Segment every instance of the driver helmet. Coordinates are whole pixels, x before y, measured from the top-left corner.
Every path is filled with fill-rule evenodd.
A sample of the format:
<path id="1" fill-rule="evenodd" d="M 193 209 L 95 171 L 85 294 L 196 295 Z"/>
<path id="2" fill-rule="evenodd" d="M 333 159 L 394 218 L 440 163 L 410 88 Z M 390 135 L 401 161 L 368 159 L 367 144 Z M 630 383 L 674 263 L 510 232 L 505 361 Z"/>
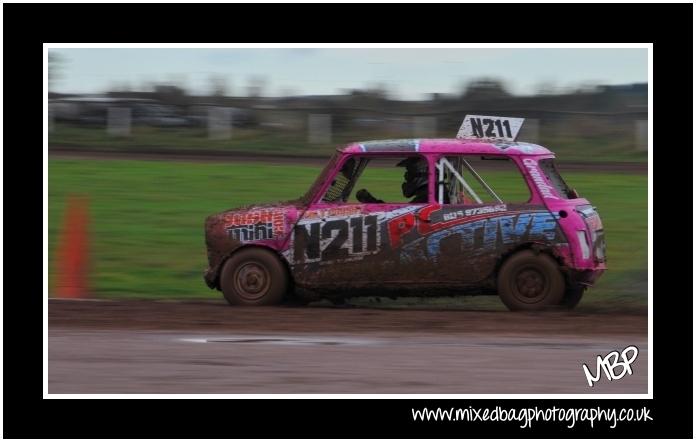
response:
<path id="1" fill-rule="evenodd" d="M 428 165 L 425 159 L 418 157 L 409 157 L 399 162 L 395 167 L 406 167 L 406 171 L 404 174 L 404 178 L 405 182 L 402 185 L 402 192 L 405 197 L 411 197 L 415 195 L 418 190 L 428 185 Z"/>

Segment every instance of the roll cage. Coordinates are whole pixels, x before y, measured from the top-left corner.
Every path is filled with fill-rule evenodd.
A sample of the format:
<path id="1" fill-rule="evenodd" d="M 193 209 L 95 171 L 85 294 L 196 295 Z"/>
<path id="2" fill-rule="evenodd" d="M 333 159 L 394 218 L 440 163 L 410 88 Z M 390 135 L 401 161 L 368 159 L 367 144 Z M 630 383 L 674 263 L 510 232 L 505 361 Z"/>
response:
<path id="1" fill-rule="evenodd" d="M 464 171 L 467 170 L 479 183 L 486 192 L 494 199 L 500 203 L 504 201 L 496 194 L 465 158 L 461 156 L 457 156 L 450 161 L 448 158 L 443 156 L 435 163 L 437 175 L 437 202 L 442 205 L 446 200 L 451 204 L 463 204 L 472 201 L 478 204 L 483 204 L 482 200 L 474 190 L 468 183 L 464 177 Z M 445 198 L 446 192 L 449 199 Z"/>

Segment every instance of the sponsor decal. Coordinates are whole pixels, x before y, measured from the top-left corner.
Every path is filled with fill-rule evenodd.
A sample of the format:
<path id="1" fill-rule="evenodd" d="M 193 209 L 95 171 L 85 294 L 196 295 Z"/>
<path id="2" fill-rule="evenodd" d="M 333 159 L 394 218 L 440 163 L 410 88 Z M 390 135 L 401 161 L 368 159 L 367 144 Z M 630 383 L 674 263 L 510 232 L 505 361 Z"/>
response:
<path id="1" fill-rule="evenodd" d="M 509 143 L 495 143 L 494 146 L 502 150 L 510 148 L 514 148 L 524 153 L 530 154 L 535 152 L 540 146 L 534 144 L 521 142 L 513 142 Z"/>
<path id="2" fill-rule="evenodd" d="M 290 263 L 297 264 L 317 262 L 324 264 L 336 261 L 349 261 L 362 259 L 366 256 L 378 253 L 382 247 L 382 232 L 388 220 L 416 210 L 423 206 L 406 206 L 386 212 L 375 212 L 365 215 L 359 214 L 361 207 L 340 207 L 324 209 L 314 209 L 307 218 L 308 210 L 294 229 L 290 246 L 283 254 Z M 353 215 L 349 216 L 335 216 L 341 214 Z"/>
<path id="3" fill-rule="evenodd" d="M 240 226 L 227 227 L 227 231 L 230 238 L 236 240 L 244 242 L 271 239 L 274 235 L 272 223 L 258 223 L 256 224 L 251 224 Z"/>
<path id="4" fill-rule="evenodd" d="M 378 251 L 379 215 L 369 215 L 344 218 L 336 218 L 330 220 L 299 224 L 295 227 L 292 250 L 294 263 L 329 262 L 339 260 L 358 259 Z"/>
<path id="5" fill-rule="evenodd" d="M 445 206 L 436 205 L 432 205 L 424 207 L 416 213 L 412 212 L 403 214 L 392 219 L 388 222 L 388 228 L 390 244 L 392 248 L 397 248 L 403 243 L 415 239 L 416 236 L 425 236 L 431 233 L 448 228 L 466 222 L 472 221 L 474 217 L 487 218 L 489 213 L 493 213 L 506 212 L 508 207 L 504 204 L 498 205 L 448 211 Z"/>
<path id="6" fill-rule="evenodd" d="M 438 259 L 443 241 L 455 245 L 456 253 L 474 253 L 493 250 L 503 245 L 510 245 L 521 240 L 557 241 L 557 224 L 554 215 L 546 210 L 509 210 L 505 203 L 487 206 L 462 209 L 438 205 L 404 207 L 388 212 L 380 212 L 363 215 L 303 220 L 295 226 L 290 246 L 283 254 L 292 265 L 313 263 L 326 264 L 359 260 L 378 253 L 384 249 L 401 250 L 398 256 L 406 262 L 417 258 Z M 455 249 L 448 245 L 447 256 Z"/>
<path id="7" fill-rule="evenodd" d="M 511 244 L 526 235 L 531 239 L 539 239 L 554 240 L 556 233 L 556 222 L 553 216 L 548 212 L 525 213 L 515 216 L 505 216 L 476 221 L 458 226 L 454 228 L 431 235 L 427 240 L 427 248 L 430 256 L 434 256 L 439 254 L 441 240 L 457 235 L 461 240 L 460 246 L 462 252 L 479 249 L 494 249 L 499 242 L 505 245 Z M 482 238 L 480 242 L 474 241 L 476 234 L 482 232 Z"/>
<path id="8" fill-rule="evenodd" d="M 308 210 L 303 214 L 303 219 L 317 219 L 333 217 L 345 217 L 360 214 L 362 210 L 361 206 L 344 206 L 342 207 L 337 207 L 318 209 L 314 209 Z"/>
<path id="9" fill-rule="evenodd" d="M 493 250 L 502 245 L 511 245 L 523 239 L 530 240 L 545 240 L 552 241 L 556 239 L 556 231 L 557 225 L 555 219 L 549 211 L 539 211 L 537 212 L 527 212 L 515 215 L 508 215 L 491 218 L 484 218 L 465 222 L 417 239 L 407 244 L 402 248 L 401 257 L 406 261 L 417 259 L 428 259 L 436 261 L 443 251 L 443 244 L 449 243 L 447 255 L 461 253 L 470 255 L 480 252 Z"/>
<path id="10" fill-rule="evenodd" d="M 394 140 L 384 140 L 366 141 L 359 144 L 362 151 L 365 152 L 379 151 L 402 152 L 417 152 L 419 147 L 419 140 L 415 139 L 398 139 Z"/>
<path id="11" fill-rule="evenodd" d="M 275 210 L 262 210 L 249 212 L 232 214 L 228 220 L 229 224 L 225 227 L 230 238 L 236 240 L 244 242 L 271 239 L 283 234 L 285 230 L 285 223 L 284 212 Z"/>
<path id="12" fill-rule="evenodd" d="M 507 210 L 507 205 L 503 204 L 499 204 L 499 205 L 468 209 L 462 210 L 458 210 L 451 212 L 443 214 L 443 219 L 446 221 L 474 215 L 490 213 L 499 212 L 503 212 Z"/>
<path id="13" fill-rule="evenodd" d="M 553 194 L 553 187 L 546 183 L 538 167 L 536 160 L 526 158 L 522 161 L 524 165 L 543 197 L 551 199 L 559 199 L 559 197 Z"/>

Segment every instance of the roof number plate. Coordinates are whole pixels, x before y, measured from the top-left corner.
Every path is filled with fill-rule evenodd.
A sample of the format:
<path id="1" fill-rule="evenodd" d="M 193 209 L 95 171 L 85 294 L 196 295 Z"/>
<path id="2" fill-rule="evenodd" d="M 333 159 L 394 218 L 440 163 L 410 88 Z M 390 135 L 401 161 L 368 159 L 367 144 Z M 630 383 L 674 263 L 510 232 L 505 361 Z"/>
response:
<path id="1" fill-rule="evenodd" d="M 461 139 L 472 138 L 498 140 L 515 141 L 518 134 L 524 121 L 524 118 L 514 118 L 476 115 L 467 115 L 464 120 L 460 128 L 456 138 Z"/>

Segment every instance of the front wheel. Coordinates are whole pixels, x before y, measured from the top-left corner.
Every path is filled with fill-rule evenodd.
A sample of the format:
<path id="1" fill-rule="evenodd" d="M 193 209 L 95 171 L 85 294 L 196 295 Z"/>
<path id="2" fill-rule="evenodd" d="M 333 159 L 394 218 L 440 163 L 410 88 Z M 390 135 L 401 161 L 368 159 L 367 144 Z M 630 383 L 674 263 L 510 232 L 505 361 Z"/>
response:
<path id="1" fill-rule="evenodd" d="M 523 250 L 509 257 L 503 264 L 497 278 L 498 293 L 503 303 L 511 310 L 524 310 L 528 311 L 539 310 L 558 305 L 562 303 L 565 290 L 565 280 L 556 262 L 549 256 L 543 253 L 537 254 L 530 250 Z"/>
<path id="2" fill-rule="evenodd" d="M 224 263 L 220 278 L 220 285 L 225 299 L 232 305 L 273 305 L 281 302 L 288 288 L 288 277 L 287 272 L 277 256 L 271 251 L 258 248 L 249 248 L 234 254 Z"/>

